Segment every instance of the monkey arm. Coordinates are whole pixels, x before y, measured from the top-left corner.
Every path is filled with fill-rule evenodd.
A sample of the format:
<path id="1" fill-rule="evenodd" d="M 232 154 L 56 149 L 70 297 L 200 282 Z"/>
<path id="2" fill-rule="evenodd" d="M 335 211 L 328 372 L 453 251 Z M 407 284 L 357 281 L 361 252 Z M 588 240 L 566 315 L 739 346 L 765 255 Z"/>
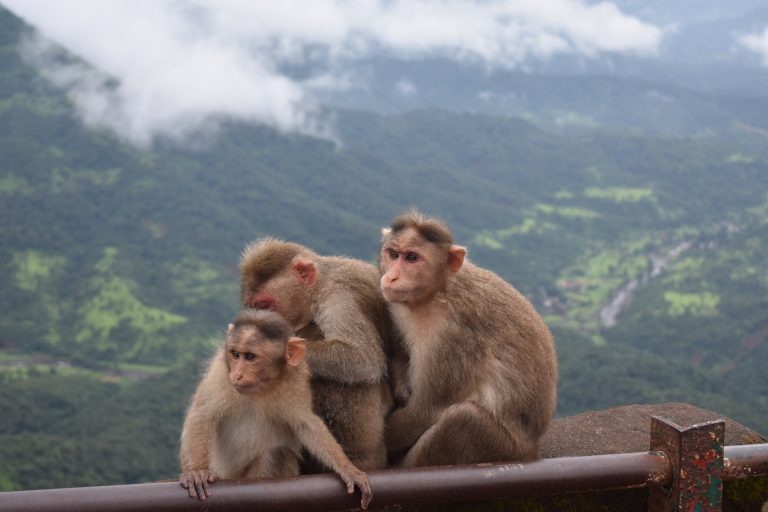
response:
<path id="1" fill-rule="evenodd" d="M 201 397 L 197 396 L 186 417 L 181 437 L 180 457 L 180 464 L 182 471 L 179 477 L 180 485 L 187 490 L 190 497 L 205 501 L 211 493 L 209 485 L 216 480 L 216 476 L 210 469 L 210 451 L 211 441 L 214 431 L 215 419 L 204 413 L 204 408 L 199 404 Z"/>
<path id="2" fill-rule="evenodd" d="M 216 429 L 224 412 L 222 405 L 231 401 L 226 399 L 231 392 L 227 378 L 227 369 L 222 357 L 223 349 L 219 349 L 211 359 L 206 372 L 196 390 L 185 418 L 181 434 L 179 459 L 182 471 L 186 473 L 195 470 L 209 469 L 211 462 L 210 457 L 212 444 Z"/>
<path id="3" fill-rule="evenodd" d="M 311 414 L 304 419 L 295 423 L 294 431 L 302 444 L 313 455 L 325 465 L 335 471 L 347 486 L 347 490 L 351 495 L 356 485 L 361 491 L 362 495 L 361 506 L 366 509 L 372 498 L 372 490 L 371 485 L 366 474 L 355 466 L 348 458 L 341 447 L 320 418 L 316 415 Z"/>
<path id="4" fill-rule="evenodd" d="M 307 347 L 307 359 L 313 375 L 349 384 L 365 383 L 370 384 L 381 382 L 386 374 L 386 359 L 383 348 L 383 344 L 373 322 L 363 314 L 353 297 L 337 293 L 321 301 L 315 315 L 315 321 L 323 332 L 325 339 L 309 343 Z"/>
<path id="5" fill-rule="evenodd" d="M 189 472 L 195 470 L 208 469 L 210 466 L 210 457 L 211 443 L 214 433 L 213 427 L 215 423 L 215 419 L 204 413 L 199 405 L 195 403 L 190 409 L 187 415 L 182 432 L 180 442 L 180 465 L 183 472 Z"/>

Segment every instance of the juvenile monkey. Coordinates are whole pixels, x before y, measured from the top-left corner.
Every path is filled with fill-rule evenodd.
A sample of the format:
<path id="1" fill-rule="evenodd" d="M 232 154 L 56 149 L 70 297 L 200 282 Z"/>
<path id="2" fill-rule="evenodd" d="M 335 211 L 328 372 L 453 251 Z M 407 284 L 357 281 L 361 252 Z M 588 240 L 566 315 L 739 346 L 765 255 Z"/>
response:
<path id="1" fill-rule="evenodd" d="M 543 320 L 520 293 L 494 273 L 478 267 L 466 260 L 466 249 L 454 244 L 452 234 L 442 222 L 425 216 L 414 210 L 394 219 L 391 228 L 383 229 L 380 255 L 381 289 L 390 306 L 394 322 L 403 337 L 399 371 L 392 371 L 393 378 L 405 374 L 407 381 L 393 384 L 405 406 L 393 411 L 387 419 L 386 441 L 390 459 L 405 467 L 533 459 L 537 457 L 539 440 L 554 413 L 556 402 L 557 365 L 553 339 Z"/>
<path id="2" fill-rule="evenodd" d="M 364 471 L 378 469 L 386 466 L 386 448 L 384 442 L 384 418 L 392 405 L 386 382 L 387 359 L 385 355 L 392 329 L 387 306 L 379 290 L 379 273 L 373 265 L 349 258 L 321 256 L 300 245 L 271 238 L 263 238 L 248 245 L 243 252 L 240 263 L 241 279 L 241 302 L 244 307 L 273 310 L 284 316 L 297 334 L 307 339 L 307 359 L 312 375 L 312 392 L 315 412 L 324 420 L 351 460 Z"/>
<path id="3" fill-rule="evenodd" d="M 320 418 L 313 412 L 308 367 L 302 363 L 305 351 L 305 341 L 292 336 L 292 329 L 276 312 L 247 310 L 240 313 L 228 329 L 225 342 L 212 358 L 188 409 L 181 436 L 180 461 L 181 468 L 180 483 L 194 497 L 204 500 L 211 494 L 209 484 L 220 478 L 226 479 L 295 476 L 299 474 L 299 456 L 302 446 L 339 475 L 351 495 L 356 485 L 362 492 L 361 507 L 366 508 L 372 497 L 372 490 L 366 474 L 353 465 Z"/>

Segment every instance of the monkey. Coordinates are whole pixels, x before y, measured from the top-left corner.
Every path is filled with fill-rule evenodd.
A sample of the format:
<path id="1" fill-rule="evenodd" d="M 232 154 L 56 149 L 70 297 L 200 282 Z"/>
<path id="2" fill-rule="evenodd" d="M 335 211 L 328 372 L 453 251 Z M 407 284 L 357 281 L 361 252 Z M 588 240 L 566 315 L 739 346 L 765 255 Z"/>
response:
<path id="1" fill-rule="evenodd" d="M 313 411 L 308 367 L 303 363 L 306 341 L 293 336 L 292 328 L 279 314 L 269 311 L 243 310 L 229 326 L 225 339 L 209 362 L 207 369 L 194 394 L 183 425 L 179 456 L 182 472 L 179 478 L 181 486 L 188 490 L 189 496 L 204 501 L 211 493 L 209 484 L 220 478 L 226 479 L 295 476 L 299 474 L 300 449 L 304 447 L 328 467 L 333 469 L 345 483 L 350 494 L 358 487 L 362 494 L 361 505 L 364 510 L 372 499 L 372 490 L 367 475 L 351 462 L 324 423 Z"/>
<path id="2" fill-rule="evenodd" d="M 240 262 L 242 306 L 276 311 L 285 317 L 297 335 L 307 339 L 306 358 L 311 371 L 314 410 L 324 421 L 355 465 L 366 471 L 383 468 L 386 464 L 386 449 L 384 441 L 384 419 L 393 404 L 387 381 L 387 352 L 391 344 L 392 325 L 387 305 L 380 293 L 378 271 L 374 265 L 346 257 L 320 255 L 302 245 L 269 237 L 250 242 L 243 251 Z M 303 472 L 316 472 L 320 469 L 304 463 Z"/>
<path id="3" fill-rule="evenodd" d="M 381 292 L 389 304 L 395 326 L 402 335 L 396 364 L 401 370 L 392 372 L 392 379 L 407 379 L 393 385 L 405 404 L 391 411 L 386 422 L 386 443 L 390 462 L 404 467 L 538 459 L 539 441 L 555 411 L 558 373 L 554 340 L 547 326 L 529 301 L 510 284 L 494 273 L 473 264 L 466 257 L 466 248 L 453 244 L 453 234 L 441 220 L 424 215 L 415 209 L 398 216 L 382 233 L 379 258 Z"/>

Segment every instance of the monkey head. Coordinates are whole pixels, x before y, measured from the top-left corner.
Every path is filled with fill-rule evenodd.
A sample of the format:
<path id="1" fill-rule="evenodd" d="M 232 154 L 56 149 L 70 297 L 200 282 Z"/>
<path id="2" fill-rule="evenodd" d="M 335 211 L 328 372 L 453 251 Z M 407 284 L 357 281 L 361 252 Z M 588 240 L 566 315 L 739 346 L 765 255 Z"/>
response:
<path id="1" fill-rule="evenodd" d="M 459 271 L 463 265 L 466 252 L 465 248 L 452 243 L 453 239 L 451 233 L 443 223 L 436 219 L 426 217 L 414 210 L 403 215 L 394 220 L 391 227 L 383 229 L 379 263 L 381 275 L 381 290 L 386 300 L 391 303 L 400 303 L 413 306 L 430 301 L 434 295 L 445 288 L 449 276 Z"/>
<path id="2" fill-rule="evenodd" d="M 294 330 L 298 330 L 312 320 L 311 306 L 314 299 L 314 291 L 318 276 L 318 270 L 313 258 L 314 253 L 300 245 L 271 238 L 263 238 L 250 243 L 243 251 L 240 262 L 241 284 L 241 305 L 247 308 L 264 309 L 274 311 L 282 315 L 289 323 Z"/>
<path id="3" fill-rule="evenodd" d="M 274 384 L 280 381 L 287 368 L 298 366 L 304 358 L 305 340 L 292 336 L 292 329 L 280 315 L 274 312 L 262 310 L 243 310 L 228 328 L 225 345 L 225 355 L 231 385 L 241 394 L 254 394 L 267 392 Z"/>

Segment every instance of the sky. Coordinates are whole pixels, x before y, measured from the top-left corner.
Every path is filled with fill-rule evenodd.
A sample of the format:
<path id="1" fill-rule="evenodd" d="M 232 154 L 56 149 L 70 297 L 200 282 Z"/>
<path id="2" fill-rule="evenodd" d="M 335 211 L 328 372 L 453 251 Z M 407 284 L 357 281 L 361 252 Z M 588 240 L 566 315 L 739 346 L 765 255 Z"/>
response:
<path id="1" fill-rule="evenodd" d="M 768 66 L 768 28 L 767 28 L 761 32 L 741 36 L 739 39 L 742 45 L 758 54 L 762 57 L 764 66 Z"/>
<path id="2" fill-rule="evenodd" d="M 221 119 L 261 123 L 282 131 L 327 136 L 330 129 L 315 98 L 320 90 L 360 87 L 359 78 L 346 72 L 346 64 L 382 54 L 403 58 L 435 56 L 476 64 L 486 70 L 518 68 L 528 62 L 565 54 L 594 58 L 608 54 L 627 54 L 650 59 L 658 53 L 666 29 L 625 14 L 613 2 L 589 3 L 579 0 L 280 0 L 67 0 L 0 0 L 2 4 L 37 30 L 19 44 L 23 57 L 38 67 L 49 80 L 67 91 L 86 123 L 107 128 L 137 145 L 148 146 L 158 137 L 181 140 L 191 135 L 215 130 Z M 768 31 L 744 37 L 741 44 L 768 58 Z M 62 47 L 81 60 L 60 59 Z M 409 94 L 409 83 L 397 84 L 403 94 Z"/>

